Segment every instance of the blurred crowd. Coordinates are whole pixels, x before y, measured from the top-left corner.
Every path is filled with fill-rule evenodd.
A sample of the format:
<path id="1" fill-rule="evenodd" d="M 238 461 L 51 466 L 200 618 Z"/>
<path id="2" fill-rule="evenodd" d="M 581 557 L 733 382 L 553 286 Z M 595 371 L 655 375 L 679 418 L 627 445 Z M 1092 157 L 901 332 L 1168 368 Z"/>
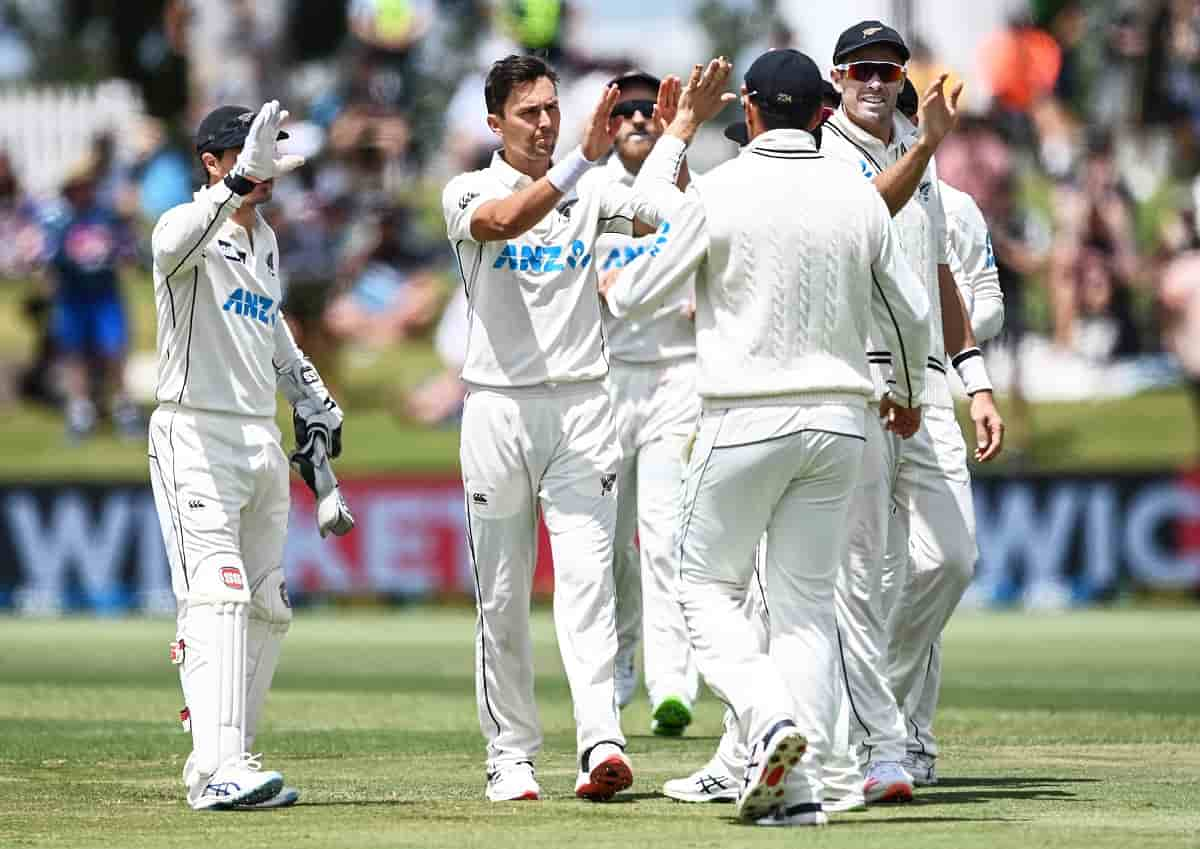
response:
<path id="1" fill-rule="evenodd" d="M 485 165 L 496 143 L 483 118 L 482 77 L 491 61 L 510 52 L 539 51 L 562 71 L 563 149 L 571 145 L 601 83 L 635 63 L 623 50 L 599 49 L 572 24 L 578 11 L 562 0 L 125 0 L 121 2 L 0 2 L 0 80 L 62 79 L 63 68 L 76 68 L 76 82 L 116 76 L 137 84 L 146 112 L 133 125 L 93 138 L 88 156 L 63 173 L 53 196 L 26 193 L 12 157 L 0 150 L 0 278 L 36 282 L 23 290 L 23 312 L 39 341 L 13 383 L 27 399 L 63 406 L 70 435 L 79 440 L 108 417 L 120 433 L 139 433 L 138 413 L 122 378 L 131 335 L 119 278 L 145 272 L 148 229 L 163 210 L 189 199 L 200 178 L 189 135 L 201 116 L 221 102 L 255 106 L 277 96 L 293 114 L 288 149 L 309 159 L 297 178 L 279 184 L 269 218 L 279 234 L 287 310 L 301 343 L 335 385 L 347 351 L 387 351 L 413 338 L 429 338 L 444 368 L 405 390 L 399 414 L 431 424 L 453 423 L 462 399 L 456 373 L 463 353 L 466 309 L 436 203 L 441 185 L 454 173 Z M 994 347 L 994 375 L 1019 400 L 1119 394 L 1185 379 L 1200 400 L 1200 182 L 1200 3 L 1188 0 L 1036 0 L 978 46 L 979 72 L 992 97 L 970 96 L 970 113 L 937 157 L 942 178 L 973 196 L 988 219 L 1007 304 L 1007 331 Z M 769 12 L 744 48 L 789 43 L 783 3 L 759 3 Z M 918 32 L 909 73 L 920 90 L 944 65 Z"/>

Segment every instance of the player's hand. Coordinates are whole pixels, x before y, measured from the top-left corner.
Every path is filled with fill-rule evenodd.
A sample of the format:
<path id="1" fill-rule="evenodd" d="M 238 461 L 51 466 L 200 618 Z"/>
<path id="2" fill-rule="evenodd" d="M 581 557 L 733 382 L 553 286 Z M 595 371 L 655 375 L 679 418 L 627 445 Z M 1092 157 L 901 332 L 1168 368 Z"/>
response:
<path id="1" fill-rule="evenodd" d="M 615 85 L 608 85 L 584 129 L 583 139 L 580 146 L 582 154 L 588 161 L 593 162 L 597 160 L 611 149 L 620 126 L 621 119 L 612 117 L 612 110 L 620 96 L 620 89 Z"/>
<path id="2" fill-rule="evenodd" d="M 245 142 L 233 168 L 235 174 L 246 177 L 256 182 L 262 182 L 290 172 L 303 165 L 306 158 L 296 155 L 276 156 L 276 142 L 280 127 L 289 116 L 289 112 L 281 109 L 277 99 L 265 103 L 251 123 Z"/>
<path id="3" fill-rule="evenodd" d="M 884 421 L 885 430 L 895 433 L 903 439 L 911 438 L 920 428 L 922 411 L 920 406 L 910 408 L 901 406 L 890 397 L 886 396 L 880 402 L 879 411 L 880 418 Z"/>
<path id="4" fill-rule="evenodd" d="M 918 120 L 924 137 L 936 148 L 946 136 L 956 128 L 959 120 L 958 102 L 963 89 L 963 82 L 958 82 L 948 96 L 944 89 L 948 74 L 943 73 L 929 85 L 921 98 L 918 109 Z"/>
<path id="5" fill-rule="evenodd" d="M 608 294 L 618 277 L 621 269 L 617 268 L 613 268 L 598 275 L 598 290 L 601 298 L 607 300 Z"/>
<path id="6" fill-rule="evenodd" d="M 677 114 L 682 87 L 680 78 L 671 74 L 661 81 L 653 114 L 653 119 L 658 135 L 663 134 L 668 126 L 674 121 Z"/>
<path id="7" fill-rule="evenodd" d="M 672 130 L 682 130 L 680 137 L 689 141 L 700 125 L 718 115 L 727 104 L 736 99 L 736 94 L 725 90 L 733 65 L 724 57 L 717 57 L 704 66 L 697 64 L 693 68 L 687 84 L 680 94 L 676 118 L 671 124 Z"/>
<path id="8" fill-rule="evenodd" d="M 971 397 L 970 408 L 970 416 L 975 425 L 977 444 L 974 456 L 978 462 L 988 462 L 997 456 L 1002 449 L 1005 425 L 994 403 L 993 393 L 985 390 L 977 392 Z"/>
<path id="9" fill-rule="evenodd" d="M 304 446 L 299 446 L 289 459 L 314 494 L 317 504 L 317 522 L 322 539 L 330 533 L 340 536 L 348 533 L 355 525 L 354 517 L 342 495 L 326 449 L 327 444 L 323 435 L 314 431 Z"/>

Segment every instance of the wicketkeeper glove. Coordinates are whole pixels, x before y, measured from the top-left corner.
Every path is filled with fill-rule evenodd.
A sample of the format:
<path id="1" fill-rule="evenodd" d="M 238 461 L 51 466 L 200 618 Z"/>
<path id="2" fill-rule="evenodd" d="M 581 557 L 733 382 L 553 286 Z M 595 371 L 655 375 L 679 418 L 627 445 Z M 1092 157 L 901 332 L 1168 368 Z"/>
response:
<path id="1" fill-rule="evenodd" d="M 279 101 L 273 100 L 264 104 L 252 122 L 240 153 L 227 179 L 231 186 L 239 185 L 248 177 L 258 181 L 267 180 L 294 170 L 304 164 L 306 158 L 295 155 L 285 155 L 277 158 L 276 141 L 280 126 L 289 115 L 289 111 L 281 110 Z"/>
<path id="2" fill-rule="evenodd" d="M 322 433 L 313 431 L 305 444 L 299 445 L 289 459 L 316 496 L 318 529 L 322 538 L 331 532 L 339 536 L 344 535 L 354 528 L 355 520 L 341 493 L 327 452 L 325 439 Z"/>

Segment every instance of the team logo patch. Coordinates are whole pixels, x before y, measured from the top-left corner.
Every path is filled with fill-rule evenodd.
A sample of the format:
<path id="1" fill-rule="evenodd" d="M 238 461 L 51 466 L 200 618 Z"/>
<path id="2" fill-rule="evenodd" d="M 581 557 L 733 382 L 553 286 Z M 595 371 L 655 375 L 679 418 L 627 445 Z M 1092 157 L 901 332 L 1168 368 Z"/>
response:
<path id="1" fill-rule="evenodd" d="M 178 639 L 173 641 L 169 645 L 169 652 L 170 662 L 174 665 L 179 665 L 184 662 L 186 645 L 183 639 Z"/>
<path id="2" fill-rule="evenodd" d="M 470 203 L 475 199 L 479 197 L 479 192 L 467 192 L 459 199 L 458 203 L 460 210 L 465 210 Z"/>
<path id="3" fill-rule="evenodd" d="M 247 253 L 239 249 L 234 245 L 227 241 L 218 239 L 218 246 L 222 254 L 226 259 L 244 264 L 246 264 Z"/>
<path id="4" fill-rule="evenodd" d="M 265 261 L 268 269 L 272 274 L 275 274 L 275 260 L 273 251 L 268 253 Z"/>
<path id="5" fill-rule="evenodd" d="M 240 570 L 236 567 L 227 567 L 220 568 L 219 572 L 221 580 L 229 589 L 240 590 L 244 588 L 243 578 Z"/>
<path id="6" fill-rule="evenodd" d="M 928 203 L 930 199 L 932 185 L 930 181 L 927 181 L 919 185 L 918 192 L 922 203 Z"/>
<path id="7" fill-rule="evenodd" d="M 881 31 L 882 31 L 882 27 L 871 27 L 863 30 L 861 35 L 865 38 L 868 38 Z"/>
<path id="8" fill-rule="evenodd" d="M 615 473 L 601 475 L 601 495 L 603 496 L 611 494 L 614 489 L 617 477 Z"/>
<path id="9" fill-rule="evenodd" d="M 478 505 L 486 506 L 489 503 L 486 494 L 480 492 L 476 492 L 472 494 L 472 503 Z"/>
<path id="10" fill-rule="evenodd" d="M 291 608 L 291 604 L 285 581 L 281 581 L 279 588 L 279 590 L 281 601 L 286 608 Z"/>

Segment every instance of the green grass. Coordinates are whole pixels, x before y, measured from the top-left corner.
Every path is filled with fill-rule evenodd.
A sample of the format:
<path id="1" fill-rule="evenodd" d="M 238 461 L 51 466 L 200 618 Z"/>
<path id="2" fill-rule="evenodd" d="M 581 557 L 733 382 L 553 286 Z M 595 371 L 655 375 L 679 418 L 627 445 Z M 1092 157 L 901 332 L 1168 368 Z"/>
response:
<path id="1" fill-rule="evenodd" d="M 546 613 L 535 614 L 538 693 L 547 742 L 537 765 L 546 800 L 536 804 L 490 805 L 483 801 L 483 747 L 475 717 L 472 676 L 472 615 L 461 609 L 403 609 L 390 613 L 300 614 L 289 637 L 258 746 L 305 793 L 300 807 L 271 813 L 197 814 L 186 809 L 178 777 L 189 743 L 173 718 L 181 700 L 165 647 L 174 630 L 168 620 L 0 620 L 0 846 L 9 847 L 410 847 L 562 847 L 582 843 L 637 847 L 817 846 L 945 849 L 1061 847 L 1164 849 L 1200 845 L 1200 662 L 1194 611 L 1100 611 L 1041 618 L 1007 614 L 961 615 L 946 634 L 945 685 L 938 725 L 944 750 L 940 786 L 920 792 L 915 804 L 840 816 L 825 831 L 748 829 L 733 823 L 729 806 L 693 807 L 657 796 L 662 781 L 698 767 L 709 755 L 721 726 L 719 704 L 705 698 L 690 736 L 668 741 L 647 736 L 648 710 L 641 702 L 624 713 L 637 780 L 622 804 L 594 805 L 573 800 L 573 736 L 569 701 Z"/>

